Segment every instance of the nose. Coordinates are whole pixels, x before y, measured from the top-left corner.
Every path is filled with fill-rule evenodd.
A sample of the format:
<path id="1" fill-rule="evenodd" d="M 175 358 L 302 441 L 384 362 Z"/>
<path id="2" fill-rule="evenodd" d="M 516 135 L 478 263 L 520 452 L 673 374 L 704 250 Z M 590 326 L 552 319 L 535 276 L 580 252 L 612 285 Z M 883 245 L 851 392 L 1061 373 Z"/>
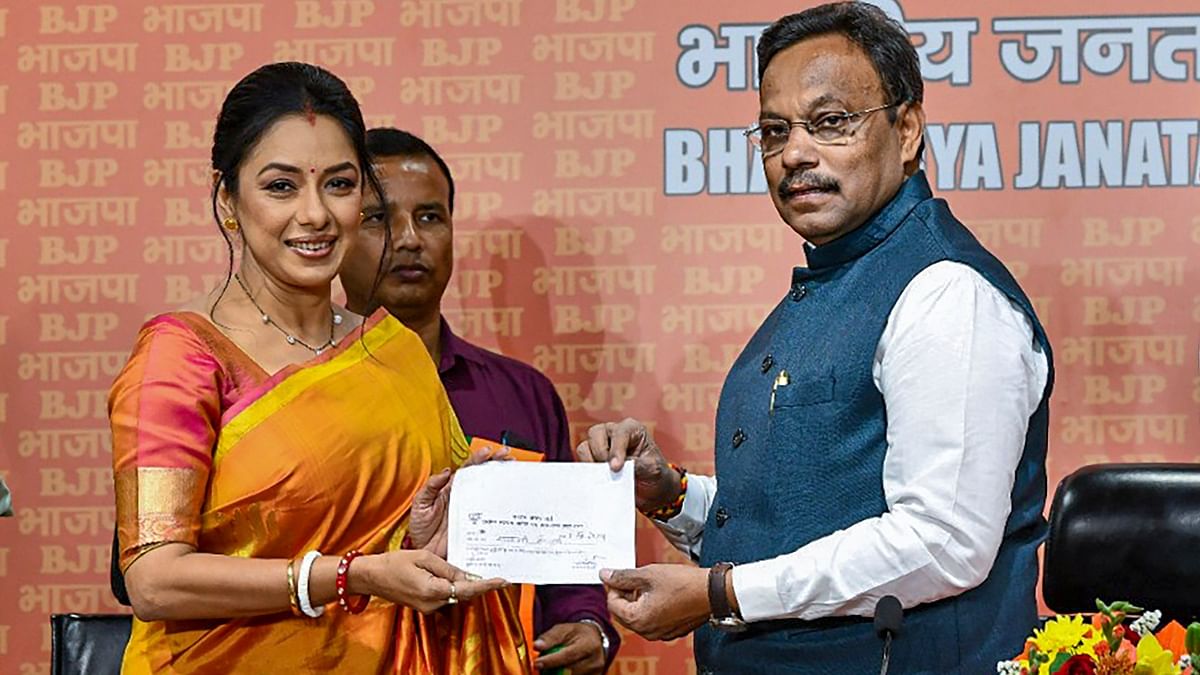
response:
<path id="1" fill-rule="evenodd" d="M 783 166 L 790 171 L 803 168 L 810 168 L 819 164 L 819 154 L 817 150 L 817 145 L 807 130 L 798 125 L 793 125 L 790 130 L 788 138 L 780 155 Z"/>
<path id="2" fill-rule="evenodd" d="M 319 188 L 313 186 L 301 188 L 300 198 L 297 207 L 296 219 L 299 224 L 319 231 L 325 229 L 333 219 L 324 201 L 323 196 Z"/>
<path id="3" fill-rule="evenodd" d="M 407 214 L 394 214 L 394 224 L 392 229 L 393 237 L 393 247 L 397 250 L 406 250 L 413 251 L 422 249 L 422 244 L 415 225 L 413 218 Z"/>

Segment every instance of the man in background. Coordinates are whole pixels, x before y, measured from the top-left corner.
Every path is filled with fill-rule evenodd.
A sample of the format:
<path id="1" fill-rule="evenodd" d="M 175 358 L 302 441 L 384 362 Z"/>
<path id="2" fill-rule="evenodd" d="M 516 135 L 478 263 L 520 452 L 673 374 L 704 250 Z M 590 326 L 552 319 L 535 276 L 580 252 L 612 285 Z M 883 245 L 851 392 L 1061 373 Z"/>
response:
<path id="1" fill-rule="evenodd" d="M 368 195 L 364 203 L 364 221 L 358 244 L 346 257 L 341 274 L 349 309 L 367 316 L 381 305 L 422 339 L 437 367 L 451 403 L 466 434 L 543 452 L 547 461 L 573 461 L 565 409 L 549 380 L 533 367 L 473 345 L 454 334 L 441 314 L 441 301 L 453 269 L 453 213 L 455 189 L 450 170 L 438 153 L 421 139 L 399 129 L 379 128 L 368 131 L 367 144 L 386 194 L 388 223 L 377 197 Z M 566 668 L 574 675 L 602 673 L 617 651 L 620 639 L 609 621 L 604 591 L 600 586 L 537 586 L 534 619 L 536 639 L 532 647 L 543 654 L 534 664 L 541 669 Z M 382 278 L 374 289 L 380 259 L 386 252 Z M 391 229 L 391 251 L 384 252 L 386 230 Z"/>

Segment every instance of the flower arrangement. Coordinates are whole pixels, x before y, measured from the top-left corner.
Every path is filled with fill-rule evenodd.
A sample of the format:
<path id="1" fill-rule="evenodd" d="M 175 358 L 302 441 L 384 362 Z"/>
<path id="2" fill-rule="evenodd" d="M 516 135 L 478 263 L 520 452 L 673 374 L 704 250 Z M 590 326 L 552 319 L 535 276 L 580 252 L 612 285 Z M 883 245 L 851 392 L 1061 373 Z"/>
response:
<path id="1" fill-rule="evenodd" d="M 1159 611 L 1147 611 L 1128 602 L 1105 603 L 1097 599 L 1097 612 L 1086 622 L 1083 615 L 1060 615 L 1050 620 L 1027 641 L 1024 652 L 1013 659 L 997 663 L 997 672 L 1001 675 L 1200 675 L 1200 623 L 1191 623 L 1186 629 L 1174 620 L 1155 633 L 1162 618 Z"/>

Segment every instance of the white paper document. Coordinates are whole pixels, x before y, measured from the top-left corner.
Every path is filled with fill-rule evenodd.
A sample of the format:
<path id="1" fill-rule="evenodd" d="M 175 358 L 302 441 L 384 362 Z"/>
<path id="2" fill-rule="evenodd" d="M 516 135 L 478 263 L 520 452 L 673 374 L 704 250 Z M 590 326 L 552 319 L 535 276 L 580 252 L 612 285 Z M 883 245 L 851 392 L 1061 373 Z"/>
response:
<path id="1" fill-rule="evenodd" d="M 634 479 L 632 461 L 616 474 L 604 463 L 540 463 L 516 461 L 495 461 L 459 470 L 454 478 L 449 509 L 448 561 L 457 567 L 486 578 L 499 577 L 514 583 L 545 584 L 599 584 L 599 570 L 635 567 L 635 533 Z"/>

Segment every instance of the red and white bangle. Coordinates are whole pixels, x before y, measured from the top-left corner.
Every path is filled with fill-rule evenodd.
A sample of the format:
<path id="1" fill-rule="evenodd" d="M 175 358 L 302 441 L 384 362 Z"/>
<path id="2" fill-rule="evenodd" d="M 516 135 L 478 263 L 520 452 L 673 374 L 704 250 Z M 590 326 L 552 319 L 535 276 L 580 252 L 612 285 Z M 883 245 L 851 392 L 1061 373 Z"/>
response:
<path id="1" fill-rule="evenodd" d="M 337 600 L 342 609 L 351 614 L 359 614 L 365 610 L 371 597 L 367 595 L 359 595 L 353 596 L 348 593 L 347 586 L 348 572 L 352 561 L 363 554 L 357 550 L 351 550 L 344 555 L 339 562 L 335 581 Z"/>

